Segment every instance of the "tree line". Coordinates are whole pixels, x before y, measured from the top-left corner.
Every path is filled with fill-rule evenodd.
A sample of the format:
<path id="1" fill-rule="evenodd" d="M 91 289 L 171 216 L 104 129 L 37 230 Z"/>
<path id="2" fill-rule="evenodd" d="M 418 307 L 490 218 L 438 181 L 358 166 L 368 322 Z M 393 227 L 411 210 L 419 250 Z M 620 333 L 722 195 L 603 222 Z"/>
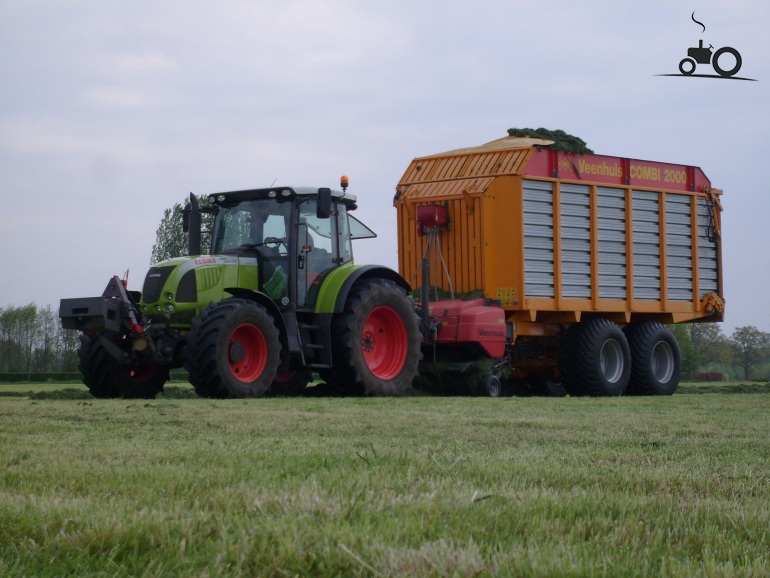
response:
<path id="1" fill-rule="evenodd" d="M 57 310 L 49 305 L 43 308 L 32 303 L 22 306 L 0 307 L 0 373 L 41 373 L 77 371 L 78 362 L 76 353 L 79 342 L 78 332 L 63 329 Z"/>
<path id="2" fill-rule="evenodd" d="M 738 327 L 729 337 L 723 334 L 720 325 L 715 323 L 693 323 L 670 326 L 676 337 L 682 352 L 682 372 L 689 373 L 704 371 L 717 371 L 728 374 L 727 377 L 734 379 L 770 378 L 770 333 L 764 332 L 752 326 Z"/>
<path id="3" fill-rule="evenodd" d="M 78 367 L 77 350 L 79 343 L 78 331 L 63 329 L 57 311 L 50 305 L 43 307 L 31 303 L 20 307 L 8 306 L 0 309 L 0 373 L 28 373 L 76 372 Z M 735 379 L 770 378 L 770 334 L 751 326 L 738 327 L 728 338 L 717 323 L 695 323 L 671 326 L 682 351 L 682 371 L 686 373 L 708 371 L 725 373 L 728 378 Z"/>

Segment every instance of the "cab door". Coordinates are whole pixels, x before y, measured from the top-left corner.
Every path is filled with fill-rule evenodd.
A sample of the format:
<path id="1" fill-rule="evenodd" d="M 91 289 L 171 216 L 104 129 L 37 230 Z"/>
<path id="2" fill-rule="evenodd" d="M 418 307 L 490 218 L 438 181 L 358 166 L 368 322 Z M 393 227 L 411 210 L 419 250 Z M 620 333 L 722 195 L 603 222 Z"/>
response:
<path id="1" fill-rule="evenodd" d="M 335 211 L 330 218 L 318 218 L 317 213 L 317 203 L 315 198 L 311 198 L 302 202 L 299 207 L 299 215 L 297 229 L 297 304 L 301 307 L 313 307 L 317 294 L 317 287 L 320 281 L 319 275 L 339 265 L 337 216 Z"/>

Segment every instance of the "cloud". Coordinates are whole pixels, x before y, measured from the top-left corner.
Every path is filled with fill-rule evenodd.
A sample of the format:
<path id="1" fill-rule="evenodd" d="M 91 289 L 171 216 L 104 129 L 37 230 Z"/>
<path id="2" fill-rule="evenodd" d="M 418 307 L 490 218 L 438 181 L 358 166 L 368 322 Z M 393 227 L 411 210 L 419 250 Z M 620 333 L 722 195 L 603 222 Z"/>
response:
<path id="1" fill-rule="evenodd" d="M 133 76 L 145 76 L 153 74 L 164 73 L 174 70 L 178 68 L 178 62 L 168 55 L 155 51 L 139 51 L 135 52 L 126 51 L 103 57 L 103 65 L 110 73 L 122 78 Z"/>

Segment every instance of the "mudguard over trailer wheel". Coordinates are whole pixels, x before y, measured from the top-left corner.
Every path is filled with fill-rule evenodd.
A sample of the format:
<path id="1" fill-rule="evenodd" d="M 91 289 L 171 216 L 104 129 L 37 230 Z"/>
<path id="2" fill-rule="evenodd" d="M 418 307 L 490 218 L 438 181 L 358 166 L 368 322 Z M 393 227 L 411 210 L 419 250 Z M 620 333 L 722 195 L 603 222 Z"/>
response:
<path id="1" fill-rule="evenodd" d="M 628 390 L 628 394 L 645 395 L 672 395 L 677 389 L 681 373 L 681 351 L 674 335 L 662 323 L 645 321 L 630 324 L 623 329 L 629 343 L 631 358 L 631 372 Z"/>
<path id="2" fill-rule="evenodd" d="M 97 398 L 119 398 L 152 399 L 163 390 L 165 384 L 169 378 L 169 368 L 154 364 L 131 366 L 122 365 L 101 345 L 99 338 L 80 334 L 80 345 L 77 352 L 79 359 L 79 368 L 83 377 L 83 381 L 93 396 Z"/>
<path id="3" fill-rule="evenodd" d="M 401 396 L 410 387 L 417 374 L 421 351 L 421 338 L 418 319 L 404 291 L 391 281 L 383 279 L 363 280 L 352 289 L 343 312 L 333 323 L 333 370 L 334 380 L 349 395 Z"/>
<path id="4" fill-rule="evenodd" d="M 279 334 L 272 316 L 261 306 L 248 300 L 233 298 L 216 303 L 205 309 L 193 322 L 185 352 L 185 366 L 189 373 L 190 382 L 199 396 L 216 398 L 233 397 L 243 398 L 263 396 L 274 381 L 280 361 L 280 345 Z"/>
<path id="5" fill-rule="evenodd" d="M 570 329 L 565 337 L 563 360 L 564 382 L 565 389 L 572 395 L 611 396 L 623 395 L 629 382 L 631 366 L 629 346 L 625 335 L 617 325 L 607 319 L 597 318 L 585 321 Z"/>

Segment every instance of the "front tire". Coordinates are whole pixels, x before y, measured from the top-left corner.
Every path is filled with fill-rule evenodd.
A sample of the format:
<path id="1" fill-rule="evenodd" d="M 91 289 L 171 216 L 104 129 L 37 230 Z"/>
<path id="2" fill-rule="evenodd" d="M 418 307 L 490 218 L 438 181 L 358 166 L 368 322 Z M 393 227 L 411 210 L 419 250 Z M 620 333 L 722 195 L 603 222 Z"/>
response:
<path id="1" fill-rule="evenodd" d="M 378 279 L 363 281 L 351 291 L 344 313 L 336 319 L 333 325 L 333 359 L 334 375 L 347 394 L 354 395 L 400 396 L 410 387 L 418 371 L 421 340 L 418 319 L 404 291 L 389 280 Z"/>
<path id="2" fill-rule="evenodd" d="M 116 398 L 151 399 L 161 392 L 169 377 L 169 368 L 154 363 L 126 366 L 119 363 L 101 344 L 98 336 L 92 337 L 81 333 L 80 338 L 80 345 L 77 352 L 79 359 L 79 368 L 83 377 L 83 381 L 93 396 L 101 399 Z M 117 336 L 110 336 L 106 338 L 118 342 Z"/>
<path id="3" fill-rule="evenodd" d="M 241 398 L 263 396 L 274 381 L 280 361 L 280 349 L 279 333 L 272 316 L 260 305 L 245 299 L 226 299 L 207 308 L 194 320 L 185 351 L 185 366 L 189 373 L 190 382 L 199 396 L 218 398 L 232 397 Z"/>
<path id="4" fill-rule="evenodd" d="M 627 326 L 624 330 L 630 347 L 631 361 L 631 373 L 628 392 L 639 395 L 672 395 L 677 389 L 681 373 L 681 351 L 674 335 L 663 325 L 657 322 L 638 322 Z"/>

